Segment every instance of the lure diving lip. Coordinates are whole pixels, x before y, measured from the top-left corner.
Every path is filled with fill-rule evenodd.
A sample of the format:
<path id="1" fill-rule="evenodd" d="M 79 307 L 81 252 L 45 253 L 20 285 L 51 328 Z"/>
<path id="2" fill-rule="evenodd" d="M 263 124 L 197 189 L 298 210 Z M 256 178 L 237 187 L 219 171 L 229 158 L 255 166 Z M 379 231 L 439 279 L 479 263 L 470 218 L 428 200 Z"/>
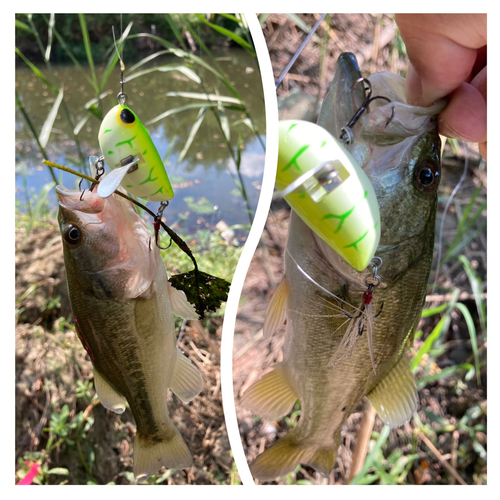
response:
<path id="1" fill-rule="evenodd" d="M 109 111 L 102 122 L 98 136 L 101 151 L 112 173 L 104 177 L 98 187 L 98 195 L 104 198 L 110 196 L 119 185 L 135 196 L 151 201 L 168 201 L 174 197 L 174 193 L 161 158 L 147 130 L 134 112 L 128 107 L 123 104 L 118 104 Z"/>
<path id="2" fill-rule="evenodd" d="M 279 147 L 276 186 L 280 193 L 309 227 L 356 270 L 361 271 L 366 268 L 374 256 L 380 239 L 380 215 L 376 194 L 367 175 L 337 139 L 320 126 L 313 123 L 299 120 L 282 120 L 279 125 Z"/>

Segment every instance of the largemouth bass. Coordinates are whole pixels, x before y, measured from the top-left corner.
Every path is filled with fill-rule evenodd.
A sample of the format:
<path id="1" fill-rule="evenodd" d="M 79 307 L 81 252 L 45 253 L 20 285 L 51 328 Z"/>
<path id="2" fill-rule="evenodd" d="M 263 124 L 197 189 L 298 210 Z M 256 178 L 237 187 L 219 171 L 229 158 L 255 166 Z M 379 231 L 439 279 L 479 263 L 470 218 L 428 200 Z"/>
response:
<path id="1" fill-rule="evenodd" d="M 103 199 L 93 192 L 70 191 L 58 185 L 56 190 L 59 201 L 59 221 L 64 250 L 64 257 L 69 293 L 77 333 L 93 364 L 95 388 L 101 402 L 107 408 L 117 413 L 124 413 L 127 401 L 137 424 L 137 433 L 134 445 L 134 473 L 137 480 L 142 481 L 163 467 L 180 469 L 192 466 L 192 457 L 182 437 L 170 419 L 167 404 L 167 387 L 171 389 L 183 402 L 188 402 L 201 391 L 203 383 L 200 373 L 176 346 L 173 313 L 187 319 L 197 319 L 197 315 L 184 293 L 173 288 L 169 282 L 160 253 L 146 225 L 136 212 L 132 203 L 115 194 Z"/>
<path id="2" fill-rule="evenodd" d="M 404 95 L 404 79 L 388 72 L 371 75 L 372 96 L 385 96 L 392 101 L 376 100 L 352 128 L 352 141 L 346 147 L 371 180 L 379 203 L 381 222 L 380 243 L 375 254 L 384 262 L 378 266 L 379 285 L 368 291 L 368 284 L 375 274 L 370 267 L 361 272 L 352 268 L 317 235 L 292 211 L 285 256 L 285 275 L 269 305 L 263 335 L 268 338 L 286 320 L 283 362 L 246 391 L 241 404 L 264 418 L 276 419 L 290 412 L 298 398 L 301 403 L 301 416 L 297 426 L 253 462 L 250 467 L 254 477 L 267 481 L 292 472 L 299 463 L 310 465 L 326 476 L 333 469 L 343 424 L 365 394 L 384 422 L 394 428 L 410 419 L 417 407 L 416 385 L 405 353 L 411 345 L 424 301 L 433 252 L 437 191 L 440 174 L 440 139 L 437 131 L 436 114 L 446 105 L 441 101 L 429 109 L 407 106 Z M 339 57 L 333 83 L 324 101 L 318 123 L 336 138 L 366 99 L 364 85 L 353 86 L 361 76 L 355 57 L 347 52 Z M 372 290 L 370 302 L 365 294 Z"/>

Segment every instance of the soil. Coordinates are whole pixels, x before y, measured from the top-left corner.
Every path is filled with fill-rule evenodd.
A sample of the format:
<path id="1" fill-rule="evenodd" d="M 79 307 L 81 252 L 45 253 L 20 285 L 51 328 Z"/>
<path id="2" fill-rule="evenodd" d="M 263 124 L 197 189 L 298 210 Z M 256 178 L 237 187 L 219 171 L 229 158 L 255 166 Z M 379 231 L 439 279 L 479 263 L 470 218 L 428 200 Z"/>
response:
<path id="1" fill-rule="evenodd" d="M 439 272 L 436 292 L 429 291 L 425 308 L 435 307 L 449 301 L 451 290 L 459 289 L 461 302 L 469 309 L 477 329 L 479 350 L 483 366 L 481 370 L 481 385 L 477 384 L 475 376 L 465 382 L 463 372 L 438 379 L 419 391 L 420 402 L 418 414 L 421 425 L 414 419 L 400 428 L 391 431 L 383 453 L 386 458 L 394 450 L 402 450 L 404 455 L 417 454 L 405 479 L 405 484 L 455 484 L 456 480 L 443 465 L 442 461 L 450 462 L 460 477 L 468 484 L 482 484 L 486 482 L 486 460 L 478 446 L 472 443 L 469 429 L 459 428 L 446 432 L 442 430 L 444 421 L 453 426 L 474 406 L 480 409 L 473 424 L 485 429 L 476 432 L 475 437 L 486 450 L 486 342 L 482 335 L 471 287 L 462 266 L 455 257 L 446 261 Z M 273 203 L 260 243 L 251 263 L 244 285 L 236 324 L 233 357 L 234 390 L 241 438 L 249 462 L 286 434 L 290 426 L 295 425 L 295 416 L 272 422 L 257 418 L 239 404 L 240 395 L 282 359 L 283 329 L 267 340 L 263 339 L 262 329 L 268 304 L 283 275 L 283 254 L 287 236 L 289 213 L 286 203 Z M 320 26 L 317 39 L 307 46 L 278 89 L 281 118 L 299 118 L 315 121 L 319 105 L 333 77 L 335 61 L 342 51 L 355 52 L 364 76 L 383 69 L 404 75 L 407 60 L 398 56 L 397 41 L 391 42 L 397 32 L 395 24 L 389 15 L 360 15 L 331 15 L 329 31 Z M 458 158 L 447 144 L 445 150 L 436 229 L 436 243 L 443 218 L 442 247 L 444 256 L 456 233 L 458 221 L 477 187 L 482 185 L 476 203 L 486 198 L 486 175 L 475 145 L 470 145 L 465 154 L 469 162 L 468 172 L 446 215 L 443 211 L 447 200 L 462 175 L 465 157 L 463 151 Z M 309 480 L 314 484 L 346 484 L 363 414 L 368 404 L 364 399 L 344 425 L 334 470 L 327 479 L 308 467 L 303 465 L 295 474 L 270 484 L 287 484 Z M 268 15 L 263 27 L 276 79 L 306 35 L 286 15 Z M 473 363 L 470 337 L 463 317 L 455 311 L 447 335 L 442 339 L 443 351 L 427 368 L 429 375 L 461 363 Z M 470 230 L 471 238 L 458 252 L 467 256 L 483 282 L 483 290 L 486 291 L 486 242 L 484 225 L 487 215 L 483 212 Z M 414 353 L 418 350 L 437 323 L 441 315 L 424 318 L 419 325 L 424 334 L 414 342 Z M 324 77 L 320 76 L 320 40 L 327 37 Z M 430 450 L 420 436 L 421 428 L 426 429 L 441 458 Z M 299 15 L 311 27 L 320 15 Z M 377 416 L 373 430 L 380 432 L 384 426 Z M 422 369 L 417 375 L 417 379 L 423 376 Z M 431 281 L 436 273 L 432 270 Z"/>

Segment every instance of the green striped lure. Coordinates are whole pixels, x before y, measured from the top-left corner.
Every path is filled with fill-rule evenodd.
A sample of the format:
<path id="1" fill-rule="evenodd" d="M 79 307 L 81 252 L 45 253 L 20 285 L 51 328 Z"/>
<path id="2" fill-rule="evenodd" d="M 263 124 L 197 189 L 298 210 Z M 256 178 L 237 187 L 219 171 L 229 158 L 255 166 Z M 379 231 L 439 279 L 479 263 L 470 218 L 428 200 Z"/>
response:
<path id="1" fill-rule="evenodd" d="M 341 143 L 322 127 L 313 123 L 299 120 L 282 120 L 279 125 L 279 146 L 276 188 L 279 192 L 275 196 L 283 197 L 309 227 L 356 270 L 363 271 L 370 263 L 373 258 L 380 239 L 380 215 L 376 194 L 367 175 Z"/>
<path id="2" fill-rule="evenodd" d="M 98 195 L 105 198 L 111 195 L 120 184 L 131 194 L 149 201 L 168 201 L 175 196 L 166 171 L 161 158 L 147 130 L 134 112 L 128 107 L 120 102 L 108 112 L 101 124 L 98 136 L 99 144 L 105 160 L 112 172 L 104 177 L 98 187 Z"/>

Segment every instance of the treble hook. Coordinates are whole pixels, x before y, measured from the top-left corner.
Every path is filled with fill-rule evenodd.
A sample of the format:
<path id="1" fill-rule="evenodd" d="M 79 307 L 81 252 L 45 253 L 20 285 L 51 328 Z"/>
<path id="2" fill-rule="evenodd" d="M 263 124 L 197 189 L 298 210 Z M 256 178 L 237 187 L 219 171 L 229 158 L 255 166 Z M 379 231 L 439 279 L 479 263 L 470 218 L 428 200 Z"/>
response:
<path id="1" fill-rule="evenodd" d="M 351 93 L 361 81 L 368 86 L 364 88 L 365 92 L 365 100 L 345 127 L 342 127 L 341 131 L 340 138 L 346 144 L 350 144 L 353 139 L 352 127 L 356 124 L 359 119 L 364 112 L 369 112 L 369 105 L 377 99 L 383 99 L 390 103 L 390 99 L 384 96 L 379 96 L 371 97 L 372 91 L 371 83 L 368 79 L 361 77 L 355 82 L 350 91 Z M 391 117 L 388 122 L 389 123 L 392 119 L 394 115 L 394 110 L 393 108 Z"/>
<path id="2" fill-rule="evenodd" d="M 159 233 L 161 225 L 161 220 L 163 212 L 170 202 L 166 201 L 162 201 L 159 208 L 157 213 L 155 216 L 153 224 L 154 228 L 155 236 L 155 242 L 157 247 L 163 250 L 167 249 L 171 246 L 172 242 L 172 238 L 170 241 L 169 245 L 166 247 L 161 247 L 159 243 Z"/>

